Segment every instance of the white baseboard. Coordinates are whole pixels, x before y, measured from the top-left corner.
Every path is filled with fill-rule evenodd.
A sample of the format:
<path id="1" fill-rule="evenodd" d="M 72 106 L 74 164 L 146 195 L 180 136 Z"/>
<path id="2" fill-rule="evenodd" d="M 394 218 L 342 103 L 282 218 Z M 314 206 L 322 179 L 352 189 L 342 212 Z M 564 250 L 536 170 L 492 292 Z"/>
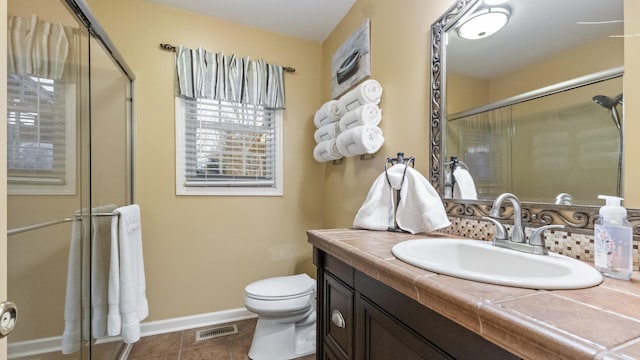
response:
<path id="1" fill-rule="evenodd" d="M 258 316 L 244 308 L 240 308 L 170 319 L 148 322 L 141 323 L 141 337 L 167 333 L 208 326 L 243 320 L 257 317 Z M 57 337 L 43 338 L 17 342 L 8 342 L 8 359 L 20 357 L 31 356 L 53 352 L 61 352 L 62 335 Z M 106 337 L 95 340 L 96 344 L 118 341 L 122 341 L 121 337 L 116 336 L 114 337 Z"/>

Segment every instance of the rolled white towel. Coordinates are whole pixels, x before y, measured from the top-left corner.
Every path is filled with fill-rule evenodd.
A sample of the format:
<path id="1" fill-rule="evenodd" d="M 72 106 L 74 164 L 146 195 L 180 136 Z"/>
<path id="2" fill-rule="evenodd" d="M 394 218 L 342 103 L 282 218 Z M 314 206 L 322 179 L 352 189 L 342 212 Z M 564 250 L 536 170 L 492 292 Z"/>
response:
<path id="1" fill-rule="evenodd" d="M 330 100 L 322 105 L 316 112 L 314 116 L 314 123 L 317 129 L 330 123 L 338 121 L 343 114 L 340 108 L 337 100 Z"/>
<path id="2" fill-rule="evenodd" d="M 354 109 L 359 106 L 369 103 L 377 104 L 380 102 L 383 90 L 379 82 L 373 79 L 368 79 L 357 86 L 339 98 L 338 101 L 340 110 L 344 113 Z"/>
<path id="3" fill-rule="evenodd" d="M 361 155 L 366 153 L 371 154 L 376 152 L 380 149 L 384 142 L 384 138 L 381 129 L 376 126 L 359 126 L 340 133 L 336 139 L 337 150 L 344 156 L 352 156 Z"/>
<path id="4" fill-rule="evenodd" d="M 382 117 L 380 108 L 375 104 L 371 103 L 367 103 L 345 113 L 341 118 L 339 122 L 340 131 L 345 131 L 348 129 L 363 125 L 377 126 L 381 121 Z"/>
<path id="5" fill-rule="evenodd" d="M 323 126 L 315 131 L 314 136 L 316 143 L 333 139 L 335 139 L 340 132 L 340 122 L 334 122 Z"/>
<path id="6" fill-rule="evenodd" d="M 339 159 L 344 156 L 338 152 L 336 143 L 336 139 L 330 139 L 332 140 L 323 141 L 317 144 L 314 150 L 313 155 L 315 160 L 319 162 L 326 162 Z"/>

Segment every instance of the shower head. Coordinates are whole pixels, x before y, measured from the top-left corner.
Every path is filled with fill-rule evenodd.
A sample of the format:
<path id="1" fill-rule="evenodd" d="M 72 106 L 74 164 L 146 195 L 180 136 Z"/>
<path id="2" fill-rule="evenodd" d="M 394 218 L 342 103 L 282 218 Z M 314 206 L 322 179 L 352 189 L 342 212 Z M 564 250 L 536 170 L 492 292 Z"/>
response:
<path id="1" fill-rule="evenodd" d="M 592 98 L 593 101 L 609 110 L 613 109 L 618 104 L 622 103 L 623 98 L 623 94 L 621 93 L 613 99 L 607 96 L 603 95 L 597 95 Z"/>

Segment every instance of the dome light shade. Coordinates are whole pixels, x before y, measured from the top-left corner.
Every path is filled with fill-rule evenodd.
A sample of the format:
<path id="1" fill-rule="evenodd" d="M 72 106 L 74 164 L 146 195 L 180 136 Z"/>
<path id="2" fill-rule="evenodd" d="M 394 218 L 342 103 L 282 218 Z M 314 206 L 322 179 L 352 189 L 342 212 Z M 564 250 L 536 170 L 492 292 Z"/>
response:
<path id="1" fill-rule="evenodd" d="M 509 22 L 510 12 L 507 8 L 499 7 L 491 7 L 482 9 L 473 14 L 460 25 L 457 29 L 457 33 L 461 38 L 473 40 L 487 37 L 495 33 L 504 27 Z"/>

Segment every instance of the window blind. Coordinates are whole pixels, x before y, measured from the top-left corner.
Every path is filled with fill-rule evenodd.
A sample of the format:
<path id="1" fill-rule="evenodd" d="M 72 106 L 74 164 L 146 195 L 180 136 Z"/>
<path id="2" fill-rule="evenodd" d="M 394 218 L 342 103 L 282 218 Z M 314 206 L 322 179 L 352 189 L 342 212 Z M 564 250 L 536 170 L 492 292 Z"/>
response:
<path id="1" fill-rule="evenodd" d="M 274 187 L 276 182 L 276 141 L 275 110 L 255 105 L 236 103 L 206 99 L 184 99 L 185 123 L 185 172 L 184 186 L 189 187 Z"/>
<path id="2" fill-rule="evenodd" d="M 21 75 L 8 74 L 7 81 L 7 154 L 8 184 L 65 184 L 66 174 L 66 112 L 65 85 L 53 80 Z"/>

